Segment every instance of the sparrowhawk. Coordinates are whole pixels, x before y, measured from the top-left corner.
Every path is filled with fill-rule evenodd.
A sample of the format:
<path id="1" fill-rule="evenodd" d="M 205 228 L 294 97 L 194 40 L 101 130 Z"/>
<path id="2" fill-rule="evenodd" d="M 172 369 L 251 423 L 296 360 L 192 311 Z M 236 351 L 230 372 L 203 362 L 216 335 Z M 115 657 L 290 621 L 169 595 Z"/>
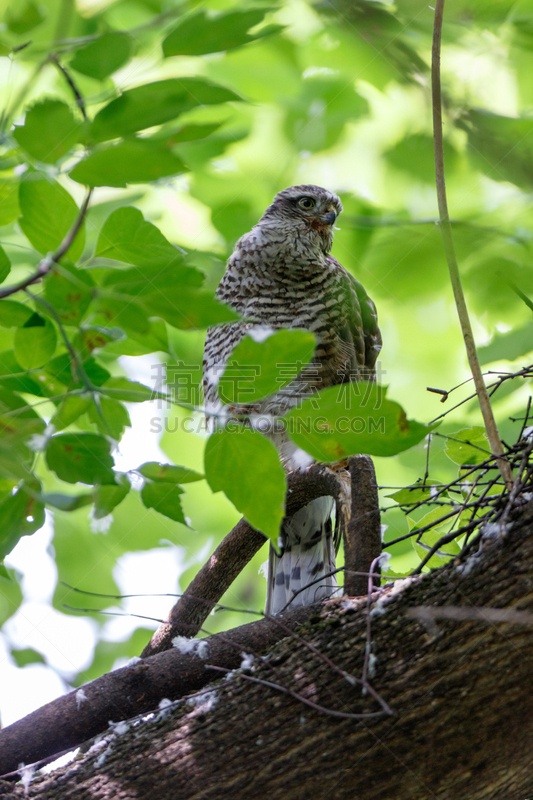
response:
<path id="1" fill-rule="evenodd" d="M 286 471 L 310 464 L 312 459 L 296 447 L 287 434 L 275 421 L 307 396 L 320 389 L 353 381 L 374 379 L 376 360 L 381 348 L 381 338 L 374 304 L 362 286 L 330 253 L 335 222 L 343 207 L 337 195 L 313 184 L 289 187 L 278 193 L 257 224 L 238 240 L 216 293 L 217 298 L 239 313 L 241 320 L 208 329 L 204 350 L 203 381 L 206 413 L 223 425 L 228 414 L 258 428 L 254 421 L 262 420 L 260 429 L 275 443 Z M 336 592 L 335 576 L 321 578 L 335 569 L 335 547 L 332 534 L 332 497 L 319 497 L 282 523 L 280 534 L 280 554 L 270 547 L 266 613 L 277 614 L 292 600 L 292 605 L 307 605 Z M 310 330 L 316 337 L 316 347 L 312 361 L 287 385 L 274 394 L 254 404 L 238 403 L 224 404 L 219 397 L 218 382 L 234 348 L 247 333 L 259 341 L 280 327 Z M 264 419 L 273 421 L 265 428 Z"/>

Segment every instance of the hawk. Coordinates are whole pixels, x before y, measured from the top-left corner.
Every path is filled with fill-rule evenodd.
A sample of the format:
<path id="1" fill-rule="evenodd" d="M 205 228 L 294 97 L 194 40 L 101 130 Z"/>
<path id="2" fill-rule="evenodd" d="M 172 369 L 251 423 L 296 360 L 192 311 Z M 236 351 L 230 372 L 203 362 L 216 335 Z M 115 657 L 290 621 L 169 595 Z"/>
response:
<path id="1" fill-rule="evenodd" d="M 313 460 L 295 446 L 277 420 L 304 398 L 322 388 L 353 381 L 374 379 L 376 361 L 382 346 L 375 306 L 360 283 L 331 255 L 334 225 L 343 207 L 337 194 L 315 185 L 299 185 L 279 192 L 256 225 L 238 240 L 216 293 L 217 298 L 239 313 L 241 320 L 208 329 L 204 350 L 203 379 L 205 411 L 221 424 L 231 415 L 259 428 L 275 443 L 286 471 L 310 464 Z M 335 544 L 332 532 L 333 498 L 321 497 L 312 501 L 280 526 L 279 553 L 271 546 L 269 560 L 266 613 L 278 614 L 288 605 L 307 605 L 337 592 L 336 578 L 327 574 L 335 569 Z M 287 385 L 274 394 L 256 403 L 222 403 L 218 393 L 218 381 L 235 347 L 247 333 L 258 341 L 280 328 L 311 330 L 317 342 L 312 361 Z"/>

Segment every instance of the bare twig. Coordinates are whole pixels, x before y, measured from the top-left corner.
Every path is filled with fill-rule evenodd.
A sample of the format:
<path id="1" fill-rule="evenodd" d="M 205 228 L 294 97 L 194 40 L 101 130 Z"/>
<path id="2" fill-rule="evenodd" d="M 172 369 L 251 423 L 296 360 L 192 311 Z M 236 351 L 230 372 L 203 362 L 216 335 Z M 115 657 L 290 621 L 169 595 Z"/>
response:
<path id="1" fill-rule="evenodd" d="M 40 280 L 49 273 L 53 266 L 67 253 L 83 223 L 93 191 L 91 187 L 88 191 L 77 217 L 72 226 L 59 246 L 54 253 L 49 253 L 39 262 L 36 272 L 18 284 L 0 290 L 0 299 L 14 294 L 19 291 L 23 290 Z"/>
<path id="2" fill-rule="evenodd" d="M 374 589 L 373 579 L 369 576 L 367 584 L 367 597 L 366 620 L 366 636 L 364 660 L 362 674 L 362 681 L 364 689 L 368 689 L 368 682 L 367 678 L 369 669 L 372 642 L 371 639 L 371 612 L 370 614 L 373 593 Z M 370 573 L 373 573 L 379 562 L 380 556 L 378 556 L 371 562 Z"/>
<path id="3" fill-rule="evenodd" d="M 359 720 L 377 718 L 382 716 L 386 713 L 392 714 L 392 711 L 387 712 L 384 710 L 357 714 L 346 712 L 342 712 L 327 708 L 308 699 L 293 690 L 284 687 L 279 684 L 261 679 L 242 673 L 241 677 L 247 680 L 276 690 L 289 695 L 298 701 L 303 703 L 308 706 L 321 713 L 343 719 Z M 210 669 L 224 672 L 228 672 L 228 669 L 208 664 L 206 664 L 206 669 Z"/>
<path id="4" fill-rule="evenodd" d="M 432 56 L 432 85 L 435 162 L 437 194 L 442 237 L 456 304 L 468 358 L 489 442 L 493 453 L 498 459 L 498 465 L 503 478 L 510 492 L 513 485 L 513 475 L 508 461 L 504 456 L 504 449 L 498 431 L 486 387 L 483 379 L 460 277 L 456 256 L 447 204 L 444 165 L 440 68 L 440 59 L 441 39 L 444 5 L 444 0 L 436 0 Z"/>
<path id="5" fill-rule="evenodd" d="M 533 376 L 533 365 L 529 365 L 513 373 L 501 374 L 501 377 L 494 384 L 489 384 L 488 389 L 492 389 L 491 396 L 507 380 L 519 377 L 527 378 Z M 461 406 L 477 397 L 477 393 L 473 393 L 446 411 L 431 420 L 429 424 L 433 424 L 439 420 L 442 419 Z M 449 390 L 448 395 L 457 389 L 474 379 L 470 378 Z M 487 375 L 498 374 L 490 370 L 483 374 Z"/>
<path id="6" fill-rule="evenodd" d="M 67 82 L 73 93 L 78 107 L 82 115 L 84 120 L 87 120 L 87 116 L 84 99 L 77 87 L 72 77 L 68 71 L 60 62 L 56 54 L 51 54 L 49 59 L 57 68 L 62 74 Z"/>
<path id="7" fill-rule="evenodd" d="M 447 391 L 436 388 L 430 387 L 425 387 L 428 392 L 437 394 L 441 395 L 441 402 L 444 403 L 448 398 L 449 394 Z"/>
<path id="8" fill-rule="evenodd" d="M 506 505 L 501 517 L 500 523 L 501 535 L 505 535 L 505 528 L 507 520 L 519 493 L 522 491 L 527 480 L 527 472 L 525 480 L 522 480 L 522 475 L 528 464 L 530 456 L 533 450 L 533 438 L 527 445 L 524 451 L 523 456 Z"/>

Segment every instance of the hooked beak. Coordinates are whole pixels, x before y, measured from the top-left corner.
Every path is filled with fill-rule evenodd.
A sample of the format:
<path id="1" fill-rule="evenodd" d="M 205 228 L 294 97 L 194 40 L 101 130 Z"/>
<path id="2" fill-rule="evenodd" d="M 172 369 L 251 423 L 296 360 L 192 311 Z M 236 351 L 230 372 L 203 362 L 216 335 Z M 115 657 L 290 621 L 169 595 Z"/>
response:
<path id="1" fill-rule="evenodd" d="M 337 216 L 336 212 L 332 206 L 330 206 L 330 209 L 322 218 L 325 223 L 329 225 L 334 225 L 334 224 L 336 220 Z"/>

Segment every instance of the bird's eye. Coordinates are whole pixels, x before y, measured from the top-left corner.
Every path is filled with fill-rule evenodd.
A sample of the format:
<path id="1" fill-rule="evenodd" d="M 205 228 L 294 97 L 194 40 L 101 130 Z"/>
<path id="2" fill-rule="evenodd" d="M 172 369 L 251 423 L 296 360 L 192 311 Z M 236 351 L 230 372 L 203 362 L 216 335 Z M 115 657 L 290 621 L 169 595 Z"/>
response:
<path id="1" fill-rule="evenodd" d="M 298 204 L 301 207 L 307 210 L 314 208 L 316 206 L 316 202 L 313 198 L 309 197 L 303 197 L 299 199 Z"/>

